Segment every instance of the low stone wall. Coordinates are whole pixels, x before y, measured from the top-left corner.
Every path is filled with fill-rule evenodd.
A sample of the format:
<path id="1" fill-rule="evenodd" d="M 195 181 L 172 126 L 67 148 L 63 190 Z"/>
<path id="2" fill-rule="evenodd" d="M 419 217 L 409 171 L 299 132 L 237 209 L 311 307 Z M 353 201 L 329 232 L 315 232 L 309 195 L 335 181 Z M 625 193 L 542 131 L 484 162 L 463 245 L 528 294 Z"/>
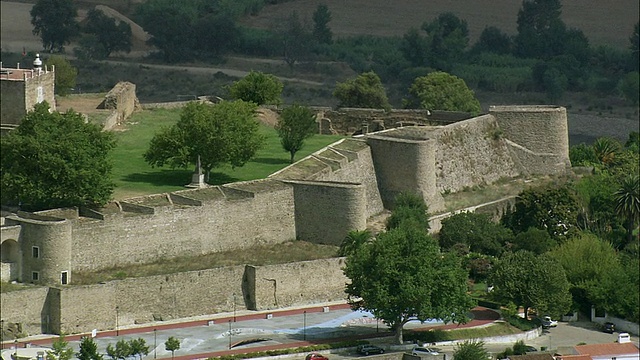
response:
<path id="1" fill-rule="evenodd" d="M 100 109 L 112 109 L 117 115 L 115 122 L 116 124 L 121 123 L 127 119 L 136 109 L 140 108 L 139 102 L 136 95 L 136 85 L 129 82 L 119 82 L 106 94 L 104 99 L 98 107 Z M 107 124 L 111 124 L 115 121 L 111 119 L 105 123 L 105 129 L 109 129 L 114 126 L 107 127 Z"/>

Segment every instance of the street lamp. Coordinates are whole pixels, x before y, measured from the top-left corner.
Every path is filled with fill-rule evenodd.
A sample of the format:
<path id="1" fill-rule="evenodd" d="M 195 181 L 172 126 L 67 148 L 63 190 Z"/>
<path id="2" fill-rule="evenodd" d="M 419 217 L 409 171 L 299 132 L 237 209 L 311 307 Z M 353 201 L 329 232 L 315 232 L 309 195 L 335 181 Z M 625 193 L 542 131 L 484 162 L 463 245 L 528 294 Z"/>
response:
<path id="1" fill-rule="evenodd" d="M 229 322 L 229 346 L 228 344 L 229 351 L 231 348 L 231 344 L 232 328 L 232 323 L 230 319 Z"/>
<path id="2" fill-rule="evenodd" d="M 154 329 L 154 359 L 156 359 L 156 355 L 157 341 L 157 329 Z"/>
<path id="3" fill-rule="evenodd" d="M 119 306 L 117 306 L 115 307 L 116 313 L 116 336 L 119 336 Z"/>
<path id="4" fill-rule="evenodd" d="M 236 295 L 237 294 L 233 293 L 233 321 L 235 324 L 236 320 Z"/>
<path id="5" fill-rule="evenodd" d="M 2 319 L 0 319 L 0 352 L 3 348 L 3 339 L 4 325 L 4 320 Z"/>
<path id="6" fill-rule="evenodd" d="M 18 340 L 16 340 L 18 339 L 14 340 L 15 353 L 14 353 L 16 360 L 18 360 Z"/>
<path id="7" fill-rule="evenodd" d="M 303 311 L 303 340 L 306 340 L 306 311 L 307 310 Z"/>

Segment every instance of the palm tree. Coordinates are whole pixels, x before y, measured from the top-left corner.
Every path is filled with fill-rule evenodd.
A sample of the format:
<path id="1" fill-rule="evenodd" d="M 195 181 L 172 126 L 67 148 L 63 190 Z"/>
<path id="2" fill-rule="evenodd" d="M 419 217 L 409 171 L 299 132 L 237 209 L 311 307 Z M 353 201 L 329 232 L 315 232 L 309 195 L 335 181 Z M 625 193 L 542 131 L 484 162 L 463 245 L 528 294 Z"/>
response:
<path id="1" fill-rule="evenodd" d="M 608 166 L 612 164 L 615 161 L 616 155 L 620 150 L 621 146 L 619 142 L 612 138 L 605 137 L 601 137 L 596 140 L 593 145 L 593 149 L 599 162 L 603 165 Z"/>
<path id="2" fill-rule="evenodd" d="M 618 215 L 625 218 L 627 223 L 627 244 L 631 242 L 636 223 L 640 215 L 640 180 L 638 174 L 632 174 L 622 179 L 619 189 L 615 193 L 615 210 Z"/>

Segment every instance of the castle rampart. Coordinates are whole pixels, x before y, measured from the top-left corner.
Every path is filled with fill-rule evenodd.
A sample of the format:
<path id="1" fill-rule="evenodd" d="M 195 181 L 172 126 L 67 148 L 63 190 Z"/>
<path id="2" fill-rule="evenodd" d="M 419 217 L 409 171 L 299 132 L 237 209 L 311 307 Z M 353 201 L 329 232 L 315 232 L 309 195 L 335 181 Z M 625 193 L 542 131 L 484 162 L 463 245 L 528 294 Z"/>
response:
<path id="1" fill-rule="evenodd" d="M 31 111 L 37 103 L 45 101 L 49 104 L 51 110 L 56 110 L 56 105 L 54 93 L 55 87 L 55 70 L 53 66 L 49 68 L 45 66 L 43 69 L 4 68 L 0 62 L 0 92 L 2 95 L 0 98 L 0 122 L 3 128 L 8 130 L 20 124 L 21 120 L 27 112 Z"/>

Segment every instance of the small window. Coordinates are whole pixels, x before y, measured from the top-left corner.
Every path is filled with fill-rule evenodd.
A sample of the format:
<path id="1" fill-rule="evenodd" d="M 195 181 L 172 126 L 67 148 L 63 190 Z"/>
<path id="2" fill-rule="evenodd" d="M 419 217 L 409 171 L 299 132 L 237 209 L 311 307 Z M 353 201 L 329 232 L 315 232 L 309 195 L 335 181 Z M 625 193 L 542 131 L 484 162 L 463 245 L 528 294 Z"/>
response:
<path id="1" fill-rule="evenodd" d="M 67 285 L 68 283 L 68 271 L 62 271 L 61 274 L 61 284 L 63 285 Z"/>
<path id="2" fill-rule="evenodd" d="M 32 281 L 38 281 L 39 279 L 39 272 L 34 272 L 36 271 L 32 272 Z"/>
<path id="3" fill-rule="evenodd" d="M 32 249 L 32 257 L 35 258 L 39 258 L 40 256 L 39 251 L 39 247 L 37 246 L 33 246 Z"/>

